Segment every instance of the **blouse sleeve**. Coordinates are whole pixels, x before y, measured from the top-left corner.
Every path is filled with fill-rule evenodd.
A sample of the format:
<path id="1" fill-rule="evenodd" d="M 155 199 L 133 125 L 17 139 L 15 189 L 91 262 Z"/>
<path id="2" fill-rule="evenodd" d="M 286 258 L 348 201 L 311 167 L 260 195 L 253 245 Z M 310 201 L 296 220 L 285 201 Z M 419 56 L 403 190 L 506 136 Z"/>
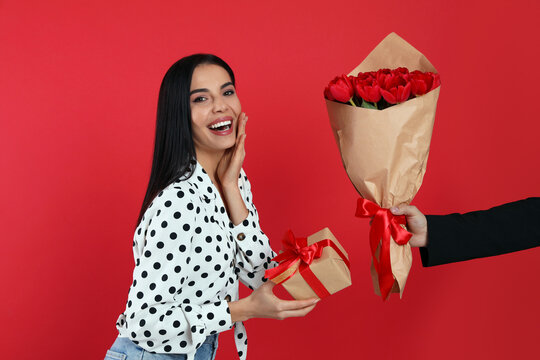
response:
<path id="1" fill-rule="evenodd" d="M 267 279 L 263 276 L 267 268 L 272 268 L 278 264 L 271 260 L 277 255 L 270 247 L 268 238 L 260 227 L 258 213 L 253 201 L 251 190 L 251 184 L 242 169 L 239 179 L 239 187 L 243 197 L 246 206 L 249 212 L 245 220 L 236 226 L 232 226 L 232 233 L 237 249 L 236 254 L 236 268 L 240 281 L 253 290 L 259 287 Z"/>
<path id="2" fill-rule="evenodd" d="M 195 195 L 178 187 L 171 187 L 158 194 L 152 205 L 154 210 L 146 213 L 150 218 L 143 218 L 135 233 L 133 246 L 136 263 L 126 311 L 127 332 L 133 341 L 149 351 L 161 353 L 189 353 L 201 346 L 207 336 L 230 329 L 232 325 L 229 309 L 226 300 L 208 304 L 200 304 L 190 303 L 189 299 L 179 302 L 184 287 L 188 284 L 191 244 L 196 227 Z"/>

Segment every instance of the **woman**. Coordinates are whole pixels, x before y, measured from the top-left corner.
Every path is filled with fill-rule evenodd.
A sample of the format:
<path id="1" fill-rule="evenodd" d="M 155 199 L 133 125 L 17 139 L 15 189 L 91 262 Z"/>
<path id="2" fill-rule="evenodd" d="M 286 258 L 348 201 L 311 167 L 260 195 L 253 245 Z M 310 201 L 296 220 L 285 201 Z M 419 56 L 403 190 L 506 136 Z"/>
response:
<path id="1" fill-rule="evenodd" d="M 280 319 L 305 315 L 314 308 L 316 300 L 290 301 L 281 300 L 273 295 L 271 282 L 264 283 L 264 273 L 275 254 L 269 246 L 268 237 L 260 230 L 257 211 L 252 201 L 251 186 L 242 168 L 247 117 L 242 111 L 236 92 L 234 75 L 230 67 L 218 57 L 206 54 L 196 54 L 184 58 L 173 64 L 164 77 L 159 94 L 154 155 L 150 179 L 134 235 L 133 248 L 136 265 L 125 311 L 118 317 L 119 336 L 107 354 L 106 359 L 214 359 L 217 348 L 218 334 L 235 326 L 235 339 L 239 357 L 246 359 L 247 337 L 242 322 L 255 317 Z M 247 298 L 238 299 L 238 279 L 254 290 Z"/>

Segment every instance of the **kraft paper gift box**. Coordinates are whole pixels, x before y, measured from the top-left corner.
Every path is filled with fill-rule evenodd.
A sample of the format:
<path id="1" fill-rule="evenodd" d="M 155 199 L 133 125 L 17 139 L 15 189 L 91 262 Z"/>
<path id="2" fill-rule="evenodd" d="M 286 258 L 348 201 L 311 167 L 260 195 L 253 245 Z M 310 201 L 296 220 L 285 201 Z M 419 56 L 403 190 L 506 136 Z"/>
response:
<path id="1" fill-rule="evenodd" d="M 295 238 L 290 230 L 283 242 L 285 248 L 274 260 L 281 262 L 278 267 L 267 270 L 266 277 L 277 284 L 282 284 L 292 297 L 296 299 L 323 298 L 339 291 L 351 285 L 351 278 L 348 254 L 328 228 L 325 228 L 305 238 Z"/>

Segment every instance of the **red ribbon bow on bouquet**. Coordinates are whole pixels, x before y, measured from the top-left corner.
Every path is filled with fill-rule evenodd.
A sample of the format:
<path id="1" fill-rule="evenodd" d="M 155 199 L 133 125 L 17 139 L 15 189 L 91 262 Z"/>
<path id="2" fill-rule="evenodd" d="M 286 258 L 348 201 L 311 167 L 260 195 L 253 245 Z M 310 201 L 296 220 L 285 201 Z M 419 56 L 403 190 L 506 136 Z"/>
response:
<path id="1" fill-rule="evenodd" d="M 370 230 L 370 243 L 374 266 L 378 274 L 379 285 L 383 301 L 387 298 L 394 284 L 394 278 L 392 272 L 390 253 L 390 238 L 392 237 L 397 244 L 405 245 L 413 235 L 399 225 L 406 225 L 406 219 L 404 215 L 397 216 L 392 214 L 389 209 L 382 208 L 376 204 L 364 198 L 359 198 L 357 204 L 356 217 L 365 218 L 373 218 Z M 378 261 L 376 255 L 376 251 L 380 240 L 381 242 L 381 248 Z"/>
<path id="2" fill-rule="evenodd" d="M 348 259 L 332 240 L 328 239 L 322 240 L 310 245 L 307 242 L 307 238 L 296 238 L 290 229 L 285 237 L 282 241 L 284 251 L 271 260 L 281 263 L 277 267 L 266 270 L 265 277 L 272 280 L 278 277 L 293 267 L 299 262 L 299 266 L 287 276 L 274 282 L 279 284 L 289 279 L 298 271 L 304 279 L 320 299 L 321 298 L 331 295 L 319 279 L 315 275 L 309 267 L 315 259 L 320 258 L 325 247 L 331 246 L 344 261 L 346 265 L 350 268 Z"/>

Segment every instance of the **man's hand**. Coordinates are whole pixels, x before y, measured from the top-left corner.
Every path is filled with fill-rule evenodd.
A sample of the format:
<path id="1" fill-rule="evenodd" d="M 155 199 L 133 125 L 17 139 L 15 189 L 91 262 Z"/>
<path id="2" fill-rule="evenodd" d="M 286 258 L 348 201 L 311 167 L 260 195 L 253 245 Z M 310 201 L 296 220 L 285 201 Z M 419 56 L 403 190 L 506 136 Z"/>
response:
<path id="1" fill-rule="evenodd" d="M 414 206 L 409 205 L 405 204 L 401 204 L 396 207 L 389 208 L 393 215 L 406 215 L 407 227 L 408 229 L 413 235 L 408 243 L 413 247 L 423 247 L 427 246 L 427 221 L 425 216 Z"/>

